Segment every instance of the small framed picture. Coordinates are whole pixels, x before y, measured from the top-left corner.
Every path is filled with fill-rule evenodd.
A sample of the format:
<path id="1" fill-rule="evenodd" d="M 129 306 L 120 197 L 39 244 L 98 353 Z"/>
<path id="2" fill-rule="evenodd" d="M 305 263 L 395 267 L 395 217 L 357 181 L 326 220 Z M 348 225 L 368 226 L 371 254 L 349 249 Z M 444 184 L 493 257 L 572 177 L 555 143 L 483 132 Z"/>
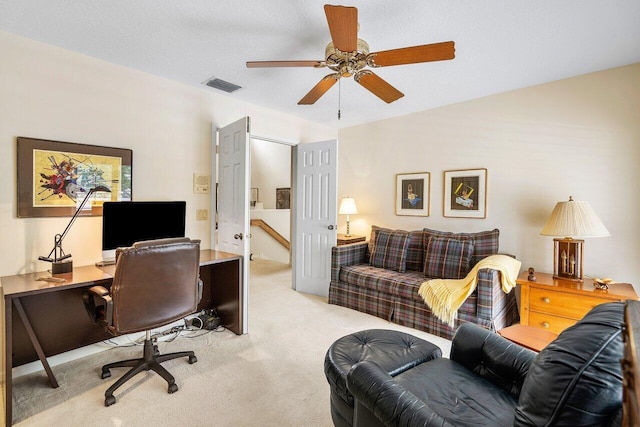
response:
<path id="1" fill-rule="evenodd" d="M 286 188 L 276 188 L 276 209 L 290 209 L 290 187 Z"/>
<path id="2" fill-rule="evenodd" d="M 257 188 L 251 188 L 250 191 L 250 205 L 251 207 L 255 207 L 257 202 L 259 201 L 259 189 Z"/>
<path id="3" fill-rule="evenodd" d="M 396 204 L 395 215 L 418 216 L 429 216 L 430 212 L 430 173 L 426 172 L 402 174 L 396 174 Z"/>
<path id="4" fill-rule="evenodd" d="M 487 168 L 481 168 L 477 169 L 459 170 L 444 171 L 444 197 L 443 204 L 444 208 L 443 217 L 478 218 L 486 218 L 487 206 Z"/>

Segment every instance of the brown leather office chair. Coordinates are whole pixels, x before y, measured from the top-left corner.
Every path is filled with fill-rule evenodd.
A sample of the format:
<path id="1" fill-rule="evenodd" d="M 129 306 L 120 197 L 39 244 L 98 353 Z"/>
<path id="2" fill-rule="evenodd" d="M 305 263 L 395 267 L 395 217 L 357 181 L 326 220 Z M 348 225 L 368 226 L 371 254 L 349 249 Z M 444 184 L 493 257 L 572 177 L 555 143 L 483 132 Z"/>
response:
<path id="1" fill-rule="evenodd" d="M 193 351 L 180 352 L 160 355 L 155 340 L 151 338 L 150 330 L 171 323 L 197 311 L 197 307 L 202 295 L 202 282 L 199 278 L 199 241 L 193 241 L 187 238 L 179 238 L 139 242 L 128 248 L 119 248 L 116 252 L 116 264 L 114 278 L 110 290 L 100 286 L 94 286 L 83 293 L 83 301 L 93 322 L 101 325 L 110 333 L 115 336 L 137 332 L 146 331 L 143 358 L 131 359 L 103 365 L 101 375 L 103 379 L 111 376 L 110 369 L 118 367 L 132 367 L 105 392 L 105 407 L 115 403 L 114 391 L 137 374 L 143 371 L 153 370 L 167 381 L 169 394 L 178 390 L 174 377 L 159 363 L 181 357 L 188 357 L 190 365 L 198 361 Z"/>

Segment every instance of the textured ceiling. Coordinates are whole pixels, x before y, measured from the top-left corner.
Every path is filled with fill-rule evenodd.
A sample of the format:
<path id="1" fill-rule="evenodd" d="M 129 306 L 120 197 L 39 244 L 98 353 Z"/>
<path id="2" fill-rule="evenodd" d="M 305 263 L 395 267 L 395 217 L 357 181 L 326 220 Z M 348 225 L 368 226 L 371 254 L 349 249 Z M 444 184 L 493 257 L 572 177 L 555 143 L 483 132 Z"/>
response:
<path id="1" fill-rule="evenodd" d="M 404 93 L 404 97 L 391 104 L 384 103 L 351 79 L 343 79 L 313 105 L 298 106 L 297 102 L 324 76 L 330 73 L 328 69 L 296 68 L 246 69 L 246 61 L 269 60 L 323 60 L 325 47 L 330 38 L 323 7 L 326 1 L 262 0 L 61 0 L 0 0 L 0 30 L 19 35 L 135 69 L 335 127 L 343 127 L 400 115 L 605 69 L 640 62 L 640 0 L 523 0 L 351 1 L 342 5 L 357 6 L 360 26 L 359 37 L 369 42 L 371 52 L 451 40 L 456 42 L 455 60 L 379 68 L 376 73 Z M 202 82 L 213 76 L 241 86 L 242 90 L 229 94 L 203 86 Z M 339 101 L 343 119 L 336 119 Z"/>

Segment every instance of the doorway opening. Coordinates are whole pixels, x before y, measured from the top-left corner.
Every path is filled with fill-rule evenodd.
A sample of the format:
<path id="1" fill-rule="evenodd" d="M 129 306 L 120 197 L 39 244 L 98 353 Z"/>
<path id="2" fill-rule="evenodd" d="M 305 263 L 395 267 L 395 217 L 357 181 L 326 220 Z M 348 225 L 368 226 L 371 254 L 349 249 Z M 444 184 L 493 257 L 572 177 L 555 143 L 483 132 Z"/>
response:
<path id="1" fill-rule="evenodd" d="M 250 190 L 250 260 L 260 260 L 273 261 L 291 266 L 291 204 L 292 144 L 276 140 L 256 136 L 252 136 L 250 147 L 251 177 Z"/>

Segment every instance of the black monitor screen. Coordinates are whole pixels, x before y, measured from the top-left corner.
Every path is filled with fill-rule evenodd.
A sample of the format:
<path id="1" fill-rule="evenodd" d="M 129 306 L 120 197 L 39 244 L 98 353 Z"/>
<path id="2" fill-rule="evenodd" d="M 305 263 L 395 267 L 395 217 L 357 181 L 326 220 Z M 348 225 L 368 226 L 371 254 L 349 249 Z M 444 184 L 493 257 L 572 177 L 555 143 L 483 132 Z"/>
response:
<path id="1" fill-rule="evenodd" d="M 186 201 L 130 201 L 128 202 L 104 202 L 103 207 L 102 251 L 114 250 L 119 247 L 130 247 L 134 242 L 164 238 L 185 237 Z"/>

